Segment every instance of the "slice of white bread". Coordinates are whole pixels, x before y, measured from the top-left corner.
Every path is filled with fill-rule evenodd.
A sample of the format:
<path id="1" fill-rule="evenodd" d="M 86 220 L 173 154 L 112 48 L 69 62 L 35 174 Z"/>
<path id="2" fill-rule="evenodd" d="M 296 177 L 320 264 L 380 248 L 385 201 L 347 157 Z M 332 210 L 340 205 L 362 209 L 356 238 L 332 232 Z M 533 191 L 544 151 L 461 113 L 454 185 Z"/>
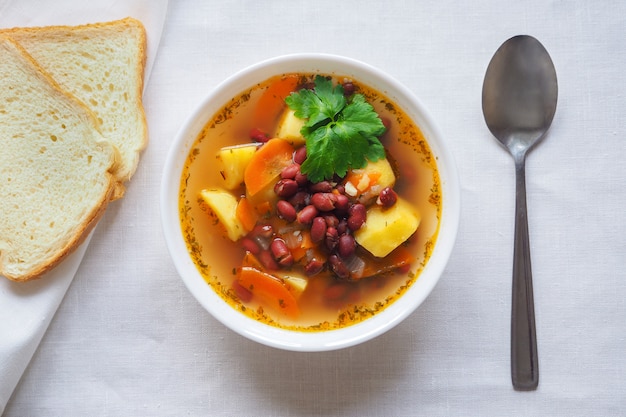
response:
<path id="1" fill-rule="evenodd" d="M 126 18 L 121 20 L 76 26 L 53 26 L 6 29 L 0 32 L 10 37 L 22 46 L 56 81 L 63 89 L 74 95 L 91 109 L 98 119 L 100 132 L 119 150 L 121 159 L 114 173 L 118 181 L 113 199 L 123 197 L 126 183 L 136 170 L 141 152 L 147 144 L 147 128 L 142 101 L 143 80 L 146 57 L 146 34 L 142 23 L 132 18 Z"/>
<path id="2" fill-rule="evenodd" d="M 86 106 L 65 91 L 17 44 L 9 38 L 0 36 L 0 274 L 15 281 L 25 281 L 38 277 L 59 263 L 81 243 L 102 215 L 115 189 L 116 181 L 111 171 L 116 164 L 117 151 L 98 131 L 95 116 Z"/>

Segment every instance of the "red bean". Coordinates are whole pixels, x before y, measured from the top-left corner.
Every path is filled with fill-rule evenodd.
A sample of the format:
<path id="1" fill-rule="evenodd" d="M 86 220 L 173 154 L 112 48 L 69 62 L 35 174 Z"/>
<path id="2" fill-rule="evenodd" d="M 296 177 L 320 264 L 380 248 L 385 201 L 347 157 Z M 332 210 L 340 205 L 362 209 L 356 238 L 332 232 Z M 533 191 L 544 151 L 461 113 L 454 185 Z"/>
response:
<path id="1" fill-rule="evenodd" d="M 252 235 L 267 238 L 271 237 L 273 234 L 273 228 L 271 225 L 265 224 L 259 224 L 261 225 L 256 225 L 251 233 Z"/>
<path id="2" fill-rule="evenodd" d="M 285 200 L 279 200 L 276 205 L 276 209 L 278 216 L 288 222 L 292 222 L 296 220 L 297 214 L 295 207 L 289 202 Z"/>
<path id="3" fill-rule="evenodd" d="M 307 192 L 303 191 L 299 191 L 293 196 L 289 199 L 289 201 L 293 206 L 297 208 L 301 208 L 309 204 L 309 195 Z"/>
<path id="4" fill-rule="evenodd" d="M 349 257 L 354 254 L 356 247 L 356 243 L 352 235 L 344 234 L 339 238 L 338 245 L 338 252 L 341 257 L 345 259 Z"/>
<path id="5" fill-rule="evenodd" d="M 275 238 L 271 244 L 270 249 L 275 260 L 282 266 L 286 267 L 290 266 L 294 263 L 294 259 L 291 253 L 284 240 L 280 238 Z"/>
<path id="6" fill-rule="evenodd" d="M 293 256 L 290 252 L 289 255 L 286 256 L 282 258 L 281 259 L 279 262 L 280 265 L 284 267 L 289 267 L 293 265 L 295 261 Z"/>
<path id="7" fill-rule="evenodd" d="M 294 179 L 296 176 L 300 171 L 300 164 L 294 163 L 293 163 L 284 168 L 281 172 L 281 178 L 286 179 Z"/>
<path id="8" fill-rule="evenodd" d="M 337 200 L 336 196 L 332 193 L 328 192 L 317 192 L 311 196 L 311 204 L 315 206 L 319 211 L 326 212 L 331 211 L 335 208 L 335 204 Z"/>
<path id="9" fill-rule="evenodd" d="M 361 203 L 356 203 L 350 207 L 349 212 L 348 223 L 348 227 L 351 231 L 355 231 L 361 228 L 361 226 L 365 223 L 366 219 L 366 207 Z"/>
<path id="10" fill-rule="evenodd" d="M 241 244 L 245 250 L 252 253 L 253 254 L 257 254 L 259 253 L 261 249 L 254 240 L 248 237 L 244 237 L 241 241 Z"/>
<path id="11" fill-rule="evenodd" d="M 253 296 L 252 292 L 243 286 L 238 282 L 234 280 L 232 287 L 235 292 L 237 295 L 241 302 L 246 303 L 252 300 Z"/>
<path id="12" fill-rule="evenodd" d="M 306 205 L 297 215 L 297 221 L 301 224 L 311 224 L 313 220 L 317 215 L 318 214 L 318 210 L 312 205 Z"/>
<path id="13" fill-rule="evenodd" d="M 258 254 L 258 258 L 262 265 L 268 270 L 278 270 L 279 268 L 278 264 L 274 258 L 272 253 L 268 250 L 263 250 Z"/>
<path id="14" fill-rule="evenodd" d="M 261 236 L 250 234 L 249 237 L 255 242 L 257 246 L 263 250 L 265 250 L 269 249 L 269 245 L 270 243 L 269 238 Z"/>
<path id="15" fill-rule="evenodd" d="M 338 213 L 343 214 L 347 213 L 349 208 L 349 201 L 348 197 L 342 194 L 339 194 L 335 195 L 336 202 L 335 203 L 335 209 Z"/>
<path id="16" fill-rule="evenodd" d="M 322 181 L 320 182 L 311 184 L 308 189 L 313 193 L 320 193 L 318 192 L 326 193 L 330 193 L 333 189 L 333 185 L 328 181 Z"/>
<path id="17" fill-rule="evenodd" d="M 305 146 L 298 148 L 295 152 L 293 158 L 294 162 L 301 165 L 306 159 L 307 155 Z"/>
<path id="18" fill-rule="evenodd" d="M 288 198 L 296 194 L 298 190 L 298 186 L 297 182 L 291 179 L 281 179 L 274 185 L 274 190 L 277 195 L 282 198 Z"/>
<path id="19" fill-rule="evenodd" d="M 346 219 L 341 219 L 338 223 L 336 227 L 339 234 L 340 235 L 342 235 L 348 233 L 349 229 L 348 228 L 348 223 Z"/>
<path id="20" fill-rule="evenodd" d="M 326 230 L 326 234 L 325 241 L 326 247 L 331 251 L 335 249 L 338 243 L 339 239 L 339 235 L 336 228 L 332 227 L 328 227 Z"/>
<path id="21" fill-rule="evenodd" d="M 315 275 L 323 270 L 324 266 L 324 262 L 318 259 L 313 258 L 315 259 L 313 259 L 307 263 L 304 269 L 307 276 L 311 276 Z"/>
<path id="22" fill-rule="evenodd" d="M 324 299 L 330 301 L 337 301 L 345 298 L 349 292 L 349 288 L 348 284 L 344 283 L 335 282 L 327 287 L 324 291 Z"/>
<path id="23" fill-rule="evenodd" d="M 333 214 L 325 214 L 324 217 L 327 226 L 331 226 L 336 228 L 339 224 L 339 219 Z"/>
<path id="24" fill-rule="evenodd" d="M 382 207 L 387 208 L 392 207 L 396 202 L 398 197 L 394 190 L 390 187 L 385 187 L 380 193 L 377 199 L 377 204 L 381 205 Z"/>
<path id="25" fill-rule="evenodd" d="M 310 234 L 311 240 L 315 243 L 319 243 L 323 241 L 326 237 L 327 225 L 326 220 L 322 217 L 318 216 L 313 219 L 311 227 Z"/>
<path id="26" fill-rule="evenodd" d="M 352 82 L 347 81 L 346 83 L 345 81 L 342 85 L 344 91 L 344 95 L 347 96 L 351 96 L 355 91 L 355 86 Z"/>
<path id="27" fill-rule="evenodd" d="M 308 179 L 307 175 L 300 172 L 298 172 L 294 178 L 295 181 L 301 186 L 306 186 L 308 183 Z"/>
<path id="28" fill-rule="evenodd" d="M 352 205 L 351 205 L 349 209 L 349 214 L 351 215 L 355 214 L 364 213 L 366 212 L 366 208 L 364 204 L 360 203 L 356 203 Z"/>
<path id="29" fill-rule="evenodd" d="M 249 135 L 251 139 L 257 142 L 263 143 L 268 141 L 269 139 L 269 135 L 260 129 L 258 128 L 252 128 Z"/>
<path id="30" fill-rule="evenodd" d="M 253 230 L 246 236 L 253 240 L 260 248 L 265 250 L 269 248 L 269 241 L 273 234 L 273 229 L 271 225 L 264 224 L 260 224 L 255 226 Z"/>
<path id="31" fill-rule="evenodd" d="M 345 264 L 339 256 L 333 254 L 328 258 L 328 262 L 332 271 L 341 279 L 345 279 L 349 278 L 350 274 L 349 270 Z"/>

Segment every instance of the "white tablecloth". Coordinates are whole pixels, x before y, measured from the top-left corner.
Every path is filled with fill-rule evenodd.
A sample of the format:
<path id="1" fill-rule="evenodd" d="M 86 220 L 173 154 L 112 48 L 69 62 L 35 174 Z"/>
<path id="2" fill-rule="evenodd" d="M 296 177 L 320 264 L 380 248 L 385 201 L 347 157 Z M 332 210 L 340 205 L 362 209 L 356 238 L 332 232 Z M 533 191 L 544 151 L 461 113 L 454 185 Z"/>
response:
<path id="1" fill-rule="evenodd" d="M 144 95 L 151 140 L 124 199 L 112 205 L 97 228 L 74 279 L 4 411 L 3 416 L 384 416 L 626 416 L 626 53 L 626 4 L 622 1 L 436 1 L 223 1 L 175 0 L 170 2 L 159 51 Z M 433 115 L 454 152 L 461 176 L 463 206 L 458 240 L 447 269 L 431 296 L 410 318 L 386 334 L 355 348 L 316 354 L 286 352 L 259 345 L 231 332 L 206 313 L 188 292 L 174 270 L 161 233 L 158 201 L 162 166 L 175 133 L 206 94 L 232 73 L 266 58 L 294 52 L 327 52 L 359 59 L 388 72 L 418 95 Z M 498 46 L 509 37 L 522 33 L 536 36 L 551 53 L 559 79 L 559 106 L 549 135 L 527 158 L 527 187 L 541 384 L 535 392 L 515 392 L 510 383 L 509 338 L 514 201 L 514 163 L 486 129 L 481 111 L 481 87 L 486 66 Z"/>

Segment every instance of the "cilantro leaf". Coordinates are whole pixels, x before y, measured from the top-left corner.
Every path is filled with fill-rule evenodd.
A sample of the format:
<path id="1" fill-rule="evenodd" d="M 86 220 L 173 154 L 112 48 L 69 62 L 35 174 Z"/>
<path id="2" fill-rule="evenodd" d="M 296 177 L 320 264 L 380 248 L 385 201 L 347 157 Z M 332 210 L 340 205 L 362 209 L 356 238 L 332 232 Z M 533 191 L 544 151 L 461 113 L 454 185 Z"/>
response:
<path id="1" fill-rule="evenodd" d="M 313 183 L 332 178 L 335 174 L 344 177 L 349 169 L 356 169 L 364 167 L 368 160 L 375 161 L 385 157 L 385 151 L 378 138 L 385 132 L 385 128 L 377 113 L 361 94 L 355 94 L 348 100 L 344 95 L 343 87 L 339 84 L 334 87 L 330 79 L 316 75 L 314 90 L 303 89 L 286 97 L 286 103 L 295 112 L 295 116 L 306 120 L 301 132 L 306 139 L 307 157 L 301 168 Z"/>
<path id="2" fill-rule="evenodd" d="M 295 111 L 296 117 L 308 120 L 305 126 L 310 130 L 314 130 L 317 125 L 325 124 L 336 118 L 346 105 L 346 99 L 343 93 L 343 88 L 340 84 L 333 88 L 332 81 L 318 75 L 315 80 L 315 90 L 303 89 L 296 93 L 293 93 L 286 98 L 286 104 Z"/>

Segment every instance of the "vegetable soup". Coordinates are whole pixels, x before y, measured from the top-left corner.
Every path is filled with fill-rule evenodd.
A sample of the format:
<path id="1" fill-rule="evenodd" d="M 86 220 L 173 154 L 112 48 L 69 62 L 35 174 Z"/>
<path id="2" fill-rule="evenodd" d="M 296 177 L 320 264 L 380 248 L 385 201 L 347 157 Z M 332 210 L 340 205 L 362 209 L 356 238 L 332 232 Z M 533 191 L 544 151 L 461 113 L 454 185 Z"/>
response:
<path id="1" fill-rule="evenodd" d="M 226 103 L 205 126 L 197 138 L 184 164 L 179 195 L 180 220 L 187 247 L 195 264 L 207 283 L 228 303 L 243 314 L 270 325 L 300 331 L 319 331 L 341 328 L 365 320 L 393 303 L 416 280 L 429 258 L 437 236 L 441 211 L 441 190 L 436 160 L 419 128 L 400 108 L 381 92 L 350 78 L 324 74 L 284 74 L 259 83 Z"/>

